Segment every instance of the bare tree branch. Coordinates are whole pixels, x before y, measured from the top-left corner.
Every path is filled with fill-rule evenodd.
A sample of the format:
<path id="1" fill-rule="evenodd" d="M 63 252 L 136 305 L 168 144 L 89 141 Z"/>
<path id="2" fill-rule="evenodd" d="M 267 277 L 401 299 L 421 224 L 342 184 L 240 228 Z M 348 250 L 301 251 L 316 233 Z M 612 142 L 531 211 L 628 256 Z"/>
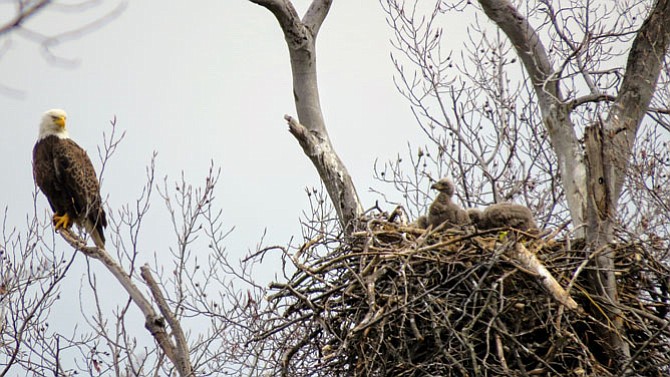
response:
<path id="1" fill-rule="evenodd" d="M 314 0 L 306 12 L 303 18 L 303 23 L 311 30 L 313 34 L 313 38 L 315 39 L 321 26 L 327 15 L 333 0 Z"/>
<path id="2" fill-rule="evenodd" d="M 351 178 L 344 164 L 336 153 L 330 141 L 321 110 L 316 71 L 316 54 L 315 43 L 317 34 L 330 8 L 332 0 L 314 0 L 305 15 L 303 21 L 300 20 L 291 2 L 287 0 L 249 0 L 266 8 L 274 14 L 278 21 L 284 34 L 288 46 L 292 69 L 294 98 L 300 123 L 313 135 L 310 150 L 305 149 L 305 144 L 301 142 L 305 153 L 310 157 L 324 183 L 338 215 L 341 225 L 346 232 L 353 230 L 353 221 L 364 212 Z M 313 150 L 319 150 L 319 156 L 314 155 Z"/>
<path id="3" fill-rule="evenodd" d="M 612 198 L 612 206 L 616 208 L 627 170 L 627 166 L 640 123 L 647 111 L 655 91 L 657 82 L 663 62 L 667 59 L 668 49 L 670 45 L 670 0 L 658 0 L 639 30 L 628 55 L 628 59 L 622 84 L 614 104 L 603 125 L 606 133 L 605 145 L 607 159 L 603 162 L 608 168 L 606 172 L 609 176 L 607 181 Z"/>
<path id="4" fill-rule="evenodd" d="M 583 309 L 577 304 L 567 291 L 563 288 L 547 268 L 538 258 L 536 254 L 530 251 L 521 242 L 516 242 L 513 249 L 509 249 L 507 254 L 527 270 L 531 272 L 538 277 L 539 282 L 553 297 L 556 300 L 567 307 L 568 309 L 583 313 Z"/>
<path id="5" fill-rule="evenodd" d="M 68 262 L 64 270 L 57 276 L 53 280 L 43 292 L 41 297 L 32 305 L 27 305 L 28 312 L 16 332 L 14 341 L 15 345 L 11 352 L 6 360 L 6 364 L 0 372 L 0 376 L 6 376 L 14 365 L 21 348 L 21 344 L 24 337 L 31 335 L 29 329 L 37 312 L 41 311 L 45 302 L 51 299 L 52 292 L 56 292 L 59 282 L 65 277 L 65 273 L 71 266 L 74 260 L 74 254 Z M 8 292 L 7 282 L 3 281 L 10 278 L 9 276 L 3 276 L 3 280 L 1 287 L 2 291 L 0 295 L 0 301 L 5 300 L 5 296 Z M 4 314 L 4 310 L 1 310 L 3 315 L 0 319 L 0 331 L 5 331 L 4 326 L 5 319 Z M 4 308 L 4 303 L 2 303 Z"/>
<path id="6" fill-rule="evenodd" d="M 19 2 L 19 8 L 14 18 L 5 24 L 0 27 L 0 36 L 7 33 L 16 28 L 21 26 L 22 23 L 37 13 L 41 9 L 50 3 L 51 3 L 51 0 L 41 0 L 31 4 L 27 7 L 24 7 L 24 1 Z"/>
<path id="7" fill-rule="evenodd" d="M 87 23 L 71 25 L 62 27 L 61 31 L 45 34 L 37 28 L 28 26 L 28 21 L 36 14 L 46 14 L 50 11 L 73 12 L 84 12 L 89 9 L 100 6 L 102 2 L 95 0 L 86 0 L 75 3 L 61 3 L 50 0 L 38 0 L 34 1 L 14 0 L 16 4 L 16 9 L 14 17 L 5 23 L 0 25 L 0 38 L 13 34 L 40 45 L 42 54 L 49 62 L 69 66 L 77 64 L 78 60 L 59 56 L 53 49 L 67 41 L 79 38 L 83 35 L 99 29 L 121 15 L 127 6 L 128 2 L 120 0 L 115 8 L 100 16 L 96 16 Z M 1 89 L 11 95 L 21 95 L 21 92 L 10 88 L 0 86 Z M 0 57 L 5 52 L 0 51 Z"/>
<path id="8" fill-rule="evenodd" d="M 605 94 L 601 93 L 599 94 L 591 94 L 579 97 L 569 101 L 566 105 L 570 111 L 574 110 L 575 108 L 583 105 L 588 103 L 601 102 L 615 102 L 618 97 L 613 95 Z M 653 113 L 665 115 L 670 115 L 670 108 L 648 107 L 647 109 L 647 113 Z"/>
<path id="9" fill-rule="evenodd" d="M 174 334 L 176 346 L 174 349 L 177 368 L 182 376 L 191 376 L 194 372 L 190 362 L 188 345 L 181 326 L 170 309 L 157 283 L 151 274 L 148 265 L 140 266 L 141 276 L 144 280 L 149 288 L 157 304 L 160 311 L 163 315 Z"/>
<path id="10" fill-rule="evenodd" d="M 493 21 L 503 30 L 514 46 L 526 69 L 541 99 L 547 100 L 546 94 L 555 100 L 561 100 L 557 79 L 554 75 L 554 71 L 545 48 L 535 30 L 528 21 L 516 8 L 512 3 L 506 0 L 479 0 L 482 7 L 489 18 Z"/>
<path id="11" fill-rule="evenodd" d="M 578 107 L 587 103 L 605 101 L 613 102 L 616 98 L 616 97 L 612 95 L 598 93 L 596 94 L 590 94 L 576 98 L 570 101 L 566 105 L 569 111 L 571 111 Z"/>
<path id="12" fill-rule="evenodd" d="M 558 159 L 560 172 L 563 179 L 568 204 L 574 225 L 577 227 L 585 221 L 584 212 L 586 208 L 586 180 L 583 156 L 572 122 L 569 116 L 569 107 L 565 105 L 563 97 L 559 89 L 559 82 L 550 61 L 547 53 L 537 33 L 524 16 L 507 0 L 481 0 L 479 1 L 488 17 L 506 34 L 514 46 L 525 67 L 533 84 L 543 117 L 543 122 L 549 133 L 551 142 Z"/>
<path id="13" fill-rule="evenodd" d="M 294 21 L 300 19 L 292 3 L 286 0 L 250 0 L 250 1 L 267 9 L 275 16 L 279 23 L 282 30 L 292 30 Z"/>
<path id="14" fill-rule="evenodd" d="M 192 376 L 192 371 L 179 368 L 189 366 L 181 362 L 177 356 L 177 350 L 167 334 L 165 326 L 165 320 L 157 314 L 151 304 L 133 282 L 130 277 L 114 259 L 103 249 L 96 247 L 91 247 L 86 245 L 85 241 L 67 229 L 62 229 L 61 234 L 64 240 L 77 250 L 92 258 L 99 260 L 119 282 L 129 295 L 133 301 L 142 312 L 145 318 L 145 327 L 150 332 L 165 354 L 178 369 L 181 377 Z"/>

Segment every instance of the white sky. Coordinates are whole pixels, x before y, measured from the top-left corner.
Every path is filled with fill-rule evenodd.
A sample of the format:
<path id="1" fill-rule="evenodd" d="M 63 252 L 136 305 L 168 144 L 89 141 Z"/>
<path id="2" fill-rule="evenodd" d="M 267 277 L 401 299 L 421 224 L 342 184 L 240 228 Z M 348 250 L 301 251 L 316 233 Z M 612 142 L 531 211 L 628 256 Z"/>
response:
<path id="1" fill-rule="evenodd" d="M 268 241 L 284 244 L 291 235 L 298 235 L 298 217 L 307 202 L 303 187 L 318 185 L 318 174 L 287 129 L 282 114 L 295 114 L 287 49 L 277 22 L 267 10 L 243 0 L 199 1 L 197 6 L 185 1 L 131 2 L 120 17 L 98 30 L 53 49 L 59 56 L 79 62 L 75 65 L 52 64 L 41 56 L 39 46 L 14 35 L 9 49 L 0 60 L 0 84 L 22 91 L 21 97 L 0 94 L 0 108 L 4 109 L 5 131 L 0 141 L 0 175 L 13 178 L 3 183 L 0 207 L 8 206 L 11 223 L 21 225 L 31 205 L 32 181 L 30 159 L 41 113 L 55 106 L 67 110 L 71 137 L 86 149 L 99 170 L 95 149 L 115 114 L 120 128 L 128 133 L 104 175 L 103 195 L 108 195 L 111 211 L 135 199 L 144 184 L 145 168 L 153 151 L 158 151 L 158 178 L 167 175 L 169 181 L 177 180 L 182 169 L 191 183 L 200 185 L 211 161 L 223 170 L 217 197 L 228 225 L 237 227 L 230 239 L 230 246 L 243 252 L 255 246 L 264 228 L 268 228 Z M 317 55 L 322 105 L 334 145 L 353 176 L 365 206 L 372 206 L 376 198 L 367 188 L 376 184 L 372 179 L 373 160 L 385 161 L 405 152 L 407 140 L 422 140 L 407 104 L 395 90 L 392 80 L 389 35 L 382 9 L 375 0 L 335 2 L 319 36 Z M 64 31 L 68 21 L 75 25 L 107 12 L 115 3 L 81 13 L 45 12 L 27 23 L 30 28 L 42 31 Z M 294 1 L 301 13 L 309 1 Z M 162 225 L 157 223 L 147 227 L 160 234 Z M 40 197 L 39 205 L 46 209 L 46 200 Z M 162 211 L 158 202 L 152 212 Z"/>
<path id="2" fill-rule="evenodd" d="M 67 110 L 70 136 L 88 151 L 97 169 L 101 169 L 95 148 L 102 144 L 102 132 L 110 132 L 109 122 L 116 114 L 119 130 L 127 135 L 106 169 L 101 193 L 108 198 L 108 211 L 114 212 L 137 199 L 146 180 L 145 170 L 154 151 L 158 152 L 157 180 L 178 181 L 182 170 L 190 183 L 201 186 L 211 161 L 223 171 L 216 193 L 217 205 L 222 208 L 226 226 L 236 228 L 225 244 L 234 258 L 255 250 L 266 228 L 265 245 L 286 245 L 293 236 L 295 245 L 301 242 L 299 218 L 308 205 L 304 187 L 320 186 L 317 172 L 287 128 L 282 115 L 295 113 L 287 48 L 277 22 L 268 11 L 245 0 L 207 0 L 197 1 L 132 1 L 120 16 L 100 29 L 56 46 L 54 53 L 77 64 L 53 63 L 44 58 L 39 45 L 15 34 L 9 38 L 8 48 L 0 58 L 0 85 L 21 91 L 17 96 L 0 92 L 4 125 L 0 139 L 0 177 L 7 177 L 0 188 L 0 208 L 8 208 L 7 227 L 25 231 L 26 216 L 32 212 L 33 179 L 31 169 L 31 154 L 42 112 L 54 107 Z M 370 0 L 336 1 L 319 34 L 317 56 L 320 92 L 327 127 L 335 147 L 351 173 L 365 208 L 371 207 L 379 197 L 369 191 L 370 186 L 388 192 L 393 189 L 372 180 L 374 159 L 384 162 L 406 153 L 408 141 L 416 146 L 425 142 L 406 101 L 398 94 L 392 81 L 394 70 L 389 57 L 391 32 L 378 2 Z M 168 255 L 167 248 L 176 244 L 164 205 L 156 194 L 143 234 L 139 263 L 152 262 L 153 254 Z M 109 13 L 119 2 L 109 1 L 83 12 L 44 11 L 25 25 L 30 29 L 49 35 L 61 33 Z M 86 279 L 84 258 L 80 258 L 62 286 L 63 291 L 76 290 Z M 263 266 L 265 282 L 277 271 L 277 264 Z M 0 6 L 0 21 L 4 21 L 12 7 L 4 2 Z M 120 292 L 120 286 L 104 284 L 102 293 Z M 40 193 L 37 209 L 46 213 L 47 201 Z M 302 15 L 310 1 L 293 1 Z M 67 309 L 53 314 L 76 322 Z M 74 305 L 80 298 L 71 295 L 63 305 Z M 455 37 L 463 27 L 449 27 Z M 61 241 L 59 248 L 69 250 Z"/>

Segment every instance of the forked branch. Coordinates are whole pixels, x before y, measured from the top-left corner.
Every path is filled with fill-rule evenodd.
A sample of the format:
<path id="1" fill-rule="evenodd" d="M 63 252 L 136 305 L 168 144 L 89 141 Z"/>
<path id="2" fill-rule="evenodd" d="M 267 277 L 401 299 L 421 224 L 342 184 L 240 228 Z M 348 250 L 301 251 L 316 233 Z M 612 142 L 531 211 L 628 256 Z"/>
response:
<path id="1" fill-rule="evenodd" d="M 332 146 L 325 124 L 320 104 L 316 70 L 316 52 L 315 43 L 318 32 L 332 4 L 332 0 L 314 0 L 301 21 L 291 2 L 287 0 L 249 0 L 264 7 L 274 14 L 284 34 L 289 51 L 293 80 L 293 93 L 299 122 L 287 116 L 292 134 L 297 138 L 305 153 L 309 157 L 319 173 L 337 212 L 342 228 L 348 233 L 353 230 L 354 221 L 364 212 L 349 173 Z"/>
<path id="2" fill-rule="evenodd" d="M 175 334 L 181 334 L 181 339 L 176 335 L 177 339 L 177 346 L 174 345 L 166 330 L 165 319 L 157 314 L 150 302 L 132 281 L 130 277 L 116 261 L 108 254 L 106 250 L 96 247 L 87 246 L 86 242 L 70 230 L 61 228 L 60 233 L 64 240 L 70 244 L 75 249 L 80 251 L 87 256 L 100 261 L 120 283 L 143 314 L 145 318 L 145 327 L 152 335 L 165 354 L 175 366 L 182 377 L 192 376 L 193 372 L 190 363 L 188 348 L 183 339 L 183 332 L 179 323 L 172 317 L 169 323 L 172 330 Z"/>

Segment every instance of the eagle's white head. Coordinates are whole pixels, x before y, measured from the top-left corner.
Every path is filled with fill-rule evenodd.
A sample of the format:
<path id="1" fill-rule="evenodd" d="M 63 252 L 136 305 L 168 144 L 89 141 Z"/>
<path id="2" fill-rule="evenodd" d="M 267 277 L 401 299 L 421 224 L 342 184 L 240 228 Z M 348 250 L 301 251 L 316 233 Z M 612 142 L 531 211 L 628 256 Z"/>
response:
<path id="1" fill-rule="evenodd" d="M 67 115 L 65 111 L 60 109 L 53 109 L 44 113 L 40 125 L 38 141 L 50 136 L 56 136 L 61 139 L 66 139 L 70 137 L 66 128 L 66 123 Z"/>

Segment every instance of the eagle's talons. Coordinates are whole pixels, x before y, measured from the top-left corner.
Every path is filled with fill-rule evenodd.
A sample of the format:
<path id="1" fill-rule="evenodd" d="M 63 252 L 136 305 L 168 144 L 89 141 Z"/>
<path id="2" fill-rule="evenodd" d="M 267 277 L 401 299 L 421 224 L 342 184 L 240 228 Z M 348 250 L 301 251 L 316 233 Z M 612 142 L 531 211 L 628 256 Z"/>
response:
<path id="1" fill-rule="evenodd" d="M 54 214 L 53 219 L 54 224 L 55 228 L 56 231 L 60 229 L 69 229 L 71 226 L 71 220 L 67 213 L 61 216 L 57 214 Z"/>

